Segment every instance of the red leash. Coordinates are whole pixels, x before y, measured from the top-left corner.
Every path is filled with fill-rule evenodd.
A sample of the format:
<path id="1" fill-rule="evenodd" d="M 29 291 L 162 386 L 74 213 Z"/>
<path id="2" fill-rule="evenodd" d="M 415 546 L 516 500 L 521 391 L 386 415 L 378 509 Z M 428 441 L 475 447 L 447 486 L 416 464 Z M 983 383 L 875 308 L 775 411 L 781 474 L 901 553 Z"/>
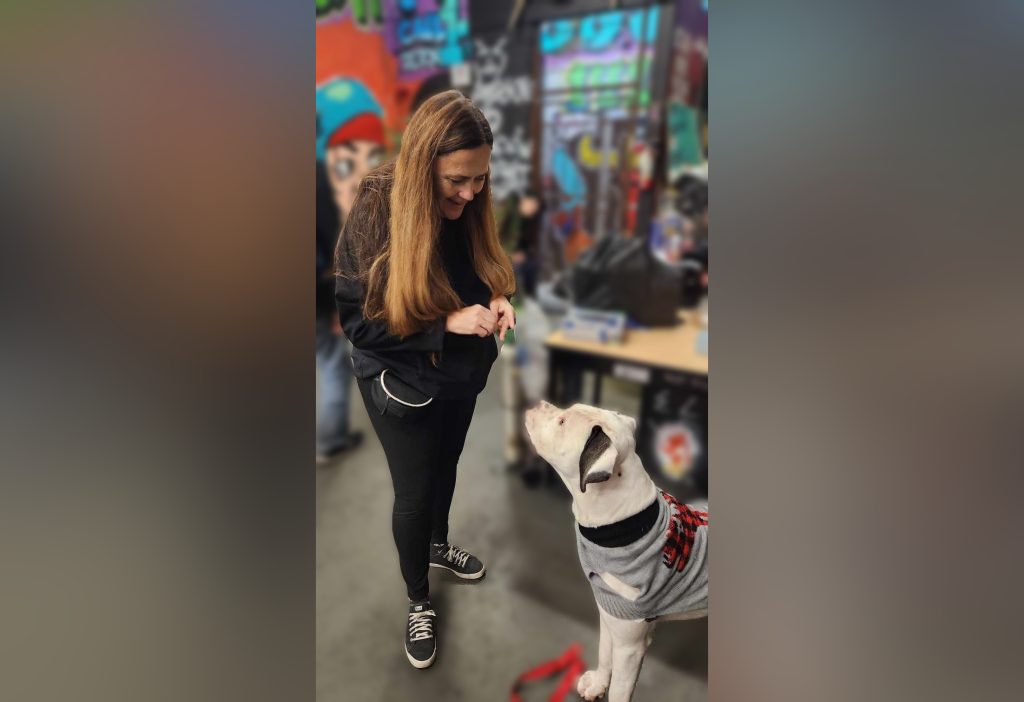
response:
<path id="1" fill-rule="evenodd" d="M 580 655 L 582 646 L 578 643 L 574 643 L 562 654 L 556 658 L 545 662 L 521 674 L 513 684 L 510 696 L 510 702 L 523 702 L 519 692 L 524 683 L 550 677 L 561 671 L 565 671 L 558 685 L 549 698 L 549 702 L 563 702 L 578 677 L 586 670 L 586 665 Z"/>

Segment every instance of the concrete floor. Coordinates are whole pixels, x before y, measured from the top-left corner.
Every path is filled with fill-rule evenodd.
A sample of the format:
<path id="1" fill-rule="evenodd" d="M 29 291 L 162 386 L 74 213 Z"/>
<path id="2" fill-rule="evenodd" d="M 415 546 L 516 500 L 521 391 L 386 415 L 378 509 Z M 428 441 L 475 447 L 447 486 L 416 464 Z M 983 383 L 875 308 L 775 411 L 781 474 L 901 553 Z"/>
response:
<path id="1" fill-rule="evenodd" d="M 431 599 L 438 616 L 438 655 L 432 669 L 416 670 L 407 663 L 403 646 L 407 604 L 389 524 L 393 495 L 383 452 L 374 435 L 359 394 L 353 386 L 352 426 L 367 433 L 363 446 L 317 474 L 317 702 L 393 702 L 406 700 L 504 702 L 517 674 L 563 652 L 572 642 L 581 642 L 588 669 L 597 665 L 598 612 L 576 556 L 570 503 L 562 485 L 528 489 L 518 477 L 504 471 L 502 455 L 501 358 L 478 404 L 462 458 L 450 522 L 451 539 L 485 561 L 487 576 L 470 584 L 432 568 L 430 577 Z M 707 619 L 693 622 L 670 622 L 659 625 L 642 671 L 633 702 L 704 702 L 707 698 Z M 605 383 L 606 406 L 626 409 L 636 401 L 631 386 Z M 524 702 L 546 701 L 556 681 L 533 683 L 522 691 Z"/>

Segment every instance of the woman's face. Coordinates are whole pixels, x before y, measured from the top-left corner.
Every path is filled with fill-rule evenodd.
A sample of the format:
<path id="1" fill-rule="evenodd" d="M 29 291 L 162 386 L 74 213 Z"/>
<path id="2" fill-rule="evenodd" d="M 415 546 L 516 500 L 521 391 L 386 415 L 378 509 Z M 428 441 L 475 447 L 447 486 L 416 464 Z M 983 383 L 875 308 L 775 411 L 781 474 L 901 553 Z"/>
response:
<path id="1" fill-rule="evenodd" d="M 434 169 L 435 179 L 435 189 L 443 215 L 446 219 L 455 220 L 460 218 L 466 205 L 483 189 L 489 169 L 491 147 L 486 144 L 475 148 L 460 150 L 436 158 Z"/>

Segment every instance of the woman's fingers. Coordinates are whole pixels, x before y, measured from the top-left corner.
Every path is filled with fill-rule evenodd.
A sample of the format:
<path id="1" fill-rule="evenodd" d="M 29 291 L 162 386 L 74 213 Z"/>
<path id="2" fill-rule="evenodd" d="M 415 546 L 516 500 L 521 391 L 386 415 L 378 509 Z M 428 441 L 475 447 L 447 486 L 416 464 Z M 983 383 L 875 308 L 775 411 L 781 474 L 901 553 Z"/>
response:
<path id="1" fill-rule="evenodd" d="M 479 319 L 483 322 L 491 324 L 497 322 L 498 315 L 494 312 L 478 304 L 479 311 L 478 309 Z"/>
<path id="2" fill-rule="evenodd" d="M 504 318 L 508 320 L 509 327 L 513 329 L 515 328 L 515 314 L 514 307 L 506 300 L 502 297 L 500 310 Z"/>

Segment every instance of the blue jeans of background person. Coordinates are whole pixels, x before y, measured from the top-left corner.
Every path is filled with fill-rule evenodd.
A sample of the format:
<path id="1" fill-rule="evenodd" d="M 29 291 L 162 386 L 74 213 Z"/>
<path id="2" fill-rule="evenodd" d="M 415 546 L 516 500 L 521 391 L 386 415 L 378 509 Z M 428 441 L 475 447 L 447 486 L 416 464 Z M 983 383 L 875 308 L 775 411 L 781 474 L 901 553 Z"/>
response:
<path id="1" fill-rule="evenodd" d="M 344 336 L 333 334 L 331 319 L 317 319 L 315 348 L 319 387 L 316 414 L 316 451 L 318 455 L 329 455 L 344 447 L 347 442 L 349 433 L 349 406 L 352 372 L 349 343 Z"/>

